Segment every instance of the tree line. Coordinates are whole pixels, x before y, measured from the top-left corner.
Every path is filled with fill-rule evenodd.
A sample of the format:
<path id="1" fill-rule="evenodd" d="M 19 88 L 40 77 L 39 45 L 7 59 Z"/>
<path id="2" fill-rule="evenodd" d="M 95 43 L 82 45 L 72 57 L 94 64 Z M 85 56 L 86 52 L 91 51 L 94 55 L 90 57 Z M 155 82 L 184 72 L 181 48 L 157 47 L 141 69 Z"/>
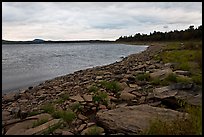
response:
<path id="1" fill-rule="evenodd" d="M 136 34 L 132 36 L 133 35 L 127 36 L 122 36 L 118 39 L 115 40 L 118 42 L 127 42 L 144 41 L 167 41 L 184 40 L 202 40 L 202 26 L 201 24 L 198 28 L 194 28 L 194 26 L 189 26 L 189 28 L 185 30 L 181 30 L 181 31 L 176 30 L 168 32 L 159 32 L 153 31 L 155 32 L 148 34 L 150 35 L 137 33 Z"/>

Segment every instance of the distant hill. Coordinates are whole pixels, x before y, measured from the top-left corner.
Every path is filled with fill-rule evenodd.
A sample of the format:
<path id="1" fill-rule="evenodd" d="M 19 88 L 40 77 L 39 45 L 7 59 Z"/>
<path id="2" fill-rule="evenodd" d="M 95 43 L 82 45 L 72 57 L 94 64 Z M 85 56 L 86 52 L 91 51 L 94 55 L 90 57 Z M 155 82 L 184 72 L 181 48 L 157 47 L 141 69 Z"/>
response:
<path id="1" fill-rule="evenodd" d="M 2 44 L 37 44 L 35 43 L 40 44 L 44 43 L 42 44 L 53 43 L 85 43 L 83 42 L 92 43 L 112 43 L 115 41 L 101 40 L 85 40 L 71 41 L 52 41 L 50 40 L 46 41 L 42 39 L 35 39 L 32 41 L 16 41 L 2 40 Z"/>

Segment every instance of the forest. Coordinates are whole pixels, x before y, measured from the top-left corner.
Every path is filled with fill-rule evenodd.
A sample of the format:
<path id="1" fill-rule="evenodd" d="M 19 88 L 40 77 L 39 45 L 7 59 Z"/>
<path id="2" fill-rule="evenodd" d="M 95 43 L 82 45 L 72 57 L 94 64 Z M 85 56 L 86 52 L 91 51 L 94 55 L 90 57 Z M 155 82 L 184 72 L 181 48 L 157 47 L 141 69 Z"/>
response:
<path id="1" fill-rule="evenodd" d="M 128 42 L 145 41 L 173 41 L 184 40 L 182 41 L 191 40 L 201 40 L 202 38 L 202 26 L 201 24 L 198 28 L 194 28 L 194 26 L 189 26 L 189 28 L 185 30 L 181 30 L 181 31 L 176 30 L 168 32 L 159 32 L 153 31 L 155 32 L 149 34 L 144 34 L 136 33 L 136 34 L 132 36 L 133 35 L 127 36 L 122 36 L 118 39 L 115 41 L 120 42 Z"/>

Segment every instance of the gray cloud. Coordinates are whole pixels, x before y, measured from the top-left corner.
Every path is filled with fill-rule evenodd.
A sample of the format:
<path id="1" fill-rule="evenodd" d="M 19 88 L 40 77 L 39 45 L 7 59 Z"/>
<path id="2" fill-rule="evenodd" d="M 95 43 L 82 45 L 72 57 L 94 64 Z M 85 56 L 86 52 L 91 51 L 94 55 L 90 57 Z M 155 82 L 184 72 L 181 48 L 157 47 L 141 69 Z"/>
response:
<path id="1" fill-rule="evenodd" d="M 129 2 L 89 2 L 51 2 L 26 2 L 2 2 L 2 31 L 3 39 L 20 40 L 30 40 L 40 36 L 45 39 L 60 40 L 93 39 L 108 39 L 113 40 L 122 35 L 131 35 L 137 33 L 148 33 L 154 31 L 167 31 L 176 29 L 179 30 L 188 28 L 190 24 L 197 26 L 202 24 L 202 2 Z"/>

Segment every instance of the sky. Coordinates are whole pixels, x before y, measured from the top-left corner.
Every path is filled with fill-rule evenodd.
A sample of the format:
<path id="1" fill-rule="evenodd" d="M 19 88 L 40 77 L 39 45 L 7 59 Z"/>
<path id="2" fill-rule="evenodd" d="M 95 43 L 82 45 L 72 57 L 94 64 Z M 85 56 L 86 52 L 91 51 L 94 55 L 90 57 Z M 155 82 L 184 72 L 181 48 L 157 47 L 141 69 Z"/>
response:
<path id="1" fill-rule="evenodd" d="M 202 24 L 202 2 L 2 2 L 2 38 L 5 40 L 32 40 L 38 38 L 46 40 L 115 40 L 121 36 L 126 36 L 133 35 L 137 33 L 149 34 L 151 32 L 156 31 L 167 32 L 173 30 L 186 30 L 190 25 L 194 25 L 196 28 Z"/>

